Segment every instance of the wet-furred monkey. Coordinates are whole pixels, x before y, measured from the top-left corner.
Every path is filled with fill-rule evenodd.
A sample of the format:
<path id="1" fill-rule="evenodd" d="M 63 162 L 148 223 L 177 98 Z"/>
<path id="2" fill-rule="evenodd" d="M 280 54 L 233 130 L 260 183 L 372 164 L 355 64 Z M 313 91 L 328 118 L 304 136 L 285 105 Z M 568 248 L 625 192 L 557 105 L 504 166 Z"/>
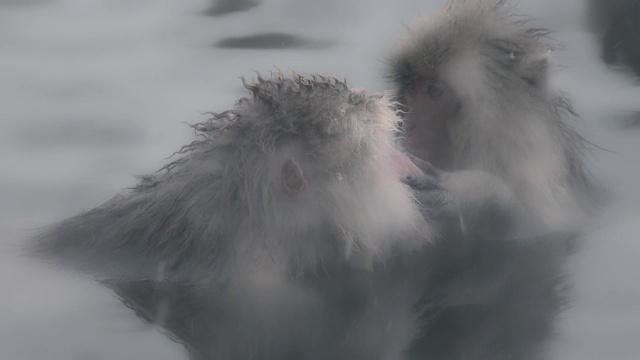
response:
<path id="1" fill-rule="evenodd" d="M 584 142 L 571 125 L 575 114 L 568 100 L 548 82 L 553 63 L 551 57 L 554 47 L 547 39 L 548 31 L 534 26 L 531 19 L 513 14 L 511 5 L 501 0 L 453 0 L 436 13 L 422 17 L 408 27 L 407 34 L 397 42 L 388 59 L 388 74 L 398 106 L 403 114 L 402 134 L 398 141 L 402 148 L 432 165 L 445 182 L 456 184 L 473 173 L 479 172 L 501 179 L 520 202 L 537 230 L 517 236 L 492 237 L 469 230 L 466 214 L 454 210 L 447 214 L 449 226 L 435 242 L 437 264 L 432 264 L 424 296 L 419 306 L 426 310 L 422 332 L 409 351 L 412 358 L 429 359 L 544 359 L 546 342 L 553 330 L 553 320 L 565 302 L 563 263 L 572 246 L 572 238 L 580 231 L 587 213 L 585 204 L 588 184 L 582 160 Z M 432 198 L 430 181 L 413 178 L 408 181 L 418 192 L 417 198 Z M 500 234 L 505 224 L 485 221 L 485 227 L 493 227 L 493 234 Z M 466 188 L 458 197 L 475 197 L 477 193 Z M 487 212 L 486 208 L 478 207 L 477 211 Z"/>
<path id="2" fill-rule="evenodd" d="M 399 266 L 390 266 L 401 253 L 420 252 L 432 238 L 431 224 L 421 214 L 410 187 L 401 181 L 404 175 L 419 170 L 393 145 L 399 119 L 385 97 L 347 88 L 346 82 L 329 76 L 275 73 L 270 78 L 244 83 L 251 95 L 240 99 L 233 108 L 193 126 L 200 137 L 180 151 L 181 156 L 155 174 L 142 177 L 138 185 L 95 208 L 43 230 L 29 249 L 29 253 L 90 275 L 115 291 L 138 315 L 167 329 L 170 336 L 186 345 L 192 359 L 400 359 L 417 330 L 419 316 L 413 305 L 421 291 Z"/>

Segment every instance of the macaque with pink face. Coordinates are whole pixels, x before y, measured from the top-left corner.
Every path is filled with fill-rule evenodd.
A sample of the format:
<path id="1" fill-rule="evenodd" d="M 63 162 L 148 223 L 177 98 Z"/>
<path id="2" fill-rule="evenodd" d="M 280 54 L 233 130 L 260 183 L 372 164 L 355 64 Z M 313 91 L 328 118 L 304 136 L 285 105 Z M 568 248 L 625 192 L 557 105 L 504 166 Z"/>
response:
<path id="1" fill-rule="evenodd" d="M 537 225 L 517 236 L 507 235 L 512 222 L 501 216 L 492 222 L 492 215 L 500 212 L 490 206 L 491 202 L 478 202 L 474 210 L 451 211 L 438 223 L 450 225 L 435 242 L 436 263 L 430 270 L 421 304 L 426 310 L 423 331 L 407 352 L 415 359 L 542 359 L 557 314 L 565 300 L 563 264 L 572 246 L 572 238 L 579 233 L 586 220 L 587 177 L 582 162 L 583 141 L 570 124 L 575 114 L 567 100 L 549 84 L 553 46 L 544 41 L 549 31 L 535 27 L 528 18 L 515 15 L 505 0 L 452 0 L 444 8 L 409 25 L 407 34 L 397 42 L 389 57 L 388 76 L 403 119 L 398 143 L 407 151 L 439 169 L 441 181 L 455 196 L 468 202 L 487 193 L 487 187 L 468 186 L 484 176 L 507 188 L 525 210 L 524 215 Z M 430 189 L 430 180 L 413 179 L 409 182 L 417 191 L 417 199 L 421 199 L 421 188 Z M 470 220 L 478 213 L 485 214 L 481 225 L 470 226 Z"/>
<path id="2" fill-rule="evenodd" d="M 553 46 L 543 41 L 548 31 L 528 25 L 525 18 L 511 14 L 509 5 L 504 1 L 454 0 L 439 12 L 422 18 L 409 27 L 408 34 L 398 42 L 389 59 L 389 73 L 396 99 L 404 110 L 401 144 L 410 152 L 443 170 L 481 170 L 492 174 L 504 180 L 527 208 L 553 225 L 566 229 L 580 227 L 583 213 L 580 205 L 586 182 L 582 159 L 583 141 L 570 124 L 575 114 L 567 99 L 549 84 Z"/>

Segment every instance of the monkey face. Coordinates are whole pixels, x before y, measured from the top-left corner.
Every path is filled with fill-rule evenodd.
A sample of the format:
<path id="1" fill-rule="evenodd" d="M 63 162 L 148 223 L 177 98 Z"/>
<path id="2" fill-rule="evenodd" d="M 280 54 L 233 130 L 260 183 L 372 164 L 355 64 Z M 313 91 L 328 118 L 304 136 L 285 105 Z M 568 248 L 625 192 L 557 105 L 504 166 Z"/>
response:
<path id="1" fill-rule="evenodd" d="M 402 143 L 406 148 L 420 157 L 430 162 L 437 167 L 446 169 L 451 162 L 451 143 L 450 124 L 458 115 L 460 106 L 456 95 L 452 88 L 447 83 L 432 76 L 421 77 L 414 77 L 406 87 L 403 94 L 407 105 L 411 110 L 406 116 L 402 125 L 403 136 Z"/>
<path id="2" fill-rule="evenodd" d="M 261 201 L 267 201 L 266 211 L 259 216 L 260 224 L 254 224 L 252 238 L 264 234 L 263 240 L 270 243 L 270 249 L 284 246 L 288 251 L 273 255 L 285 257 L 275 262 L 287 267 L 287 271 L 295 274 L 322 259 L 325 266 L 330 262 L 326 254 L 334 254 L 333 261 L 354 263 L 358 266 L 368 266 L 374 258 L 384 255 L 390 247 L 401 242 L 400 246 L 414 246 L 413 242 L 424 238 L 415 229 L 428 233 L 408 189 L 400 180 L 406 173 L 420 173 L 419 169 L 401 152 L 389 145 L 371 149 L 352 149 L 350 154 L 334 154 L 340 161 L 333 159 L 329 161 L 315 152 L 306 152 L 304 143 L 280 148 L 260 162 L 267 170 L 258 172 L 268 176 L 257 181 L 268 187 L 261 194 Z M 333 151 L 342 151 L 337 142 Z M 254 195 L 243 191 L 248 196 Z"/>

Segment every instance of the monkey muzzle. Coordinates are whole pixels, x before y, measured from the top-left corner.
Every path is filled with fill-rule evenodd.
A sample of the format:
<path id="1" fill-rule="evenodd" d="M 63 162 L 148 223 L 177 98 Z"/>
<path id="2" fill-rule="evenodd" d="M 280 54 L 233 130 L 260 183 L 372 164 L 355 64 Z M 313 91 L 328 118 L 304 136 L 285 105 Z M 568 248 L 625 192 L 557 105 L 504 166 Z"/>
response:
<path id="1" fill-rule="evenodd" d="M 412 174 L 416 175 L 423 174 L 423 172 L 408 155 L 398 150 L 394 150 L 391 156 L 391 168 L 399 177 L 403 177 L 408 174 Z"/>

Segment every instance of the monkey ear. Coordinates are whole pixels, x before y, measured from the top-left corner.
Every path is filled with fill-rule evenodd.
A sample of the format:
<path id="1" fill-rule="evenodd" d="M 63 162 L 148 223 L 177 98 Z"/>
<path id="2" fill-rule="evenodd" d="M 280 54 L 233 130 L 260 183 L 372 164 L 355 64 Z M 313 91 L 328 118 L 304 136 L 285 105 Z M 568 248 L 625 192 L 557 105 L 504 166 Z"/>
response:
<path id="1" fill-rule="evenodd" d="M 291 158 L 286 160 L 281 169 L 280 180 L 283 191 L 291 196 L 297 195 L 303 191 L 307 188 L 307 182 L 304 176 L 303 169 Z"/>

